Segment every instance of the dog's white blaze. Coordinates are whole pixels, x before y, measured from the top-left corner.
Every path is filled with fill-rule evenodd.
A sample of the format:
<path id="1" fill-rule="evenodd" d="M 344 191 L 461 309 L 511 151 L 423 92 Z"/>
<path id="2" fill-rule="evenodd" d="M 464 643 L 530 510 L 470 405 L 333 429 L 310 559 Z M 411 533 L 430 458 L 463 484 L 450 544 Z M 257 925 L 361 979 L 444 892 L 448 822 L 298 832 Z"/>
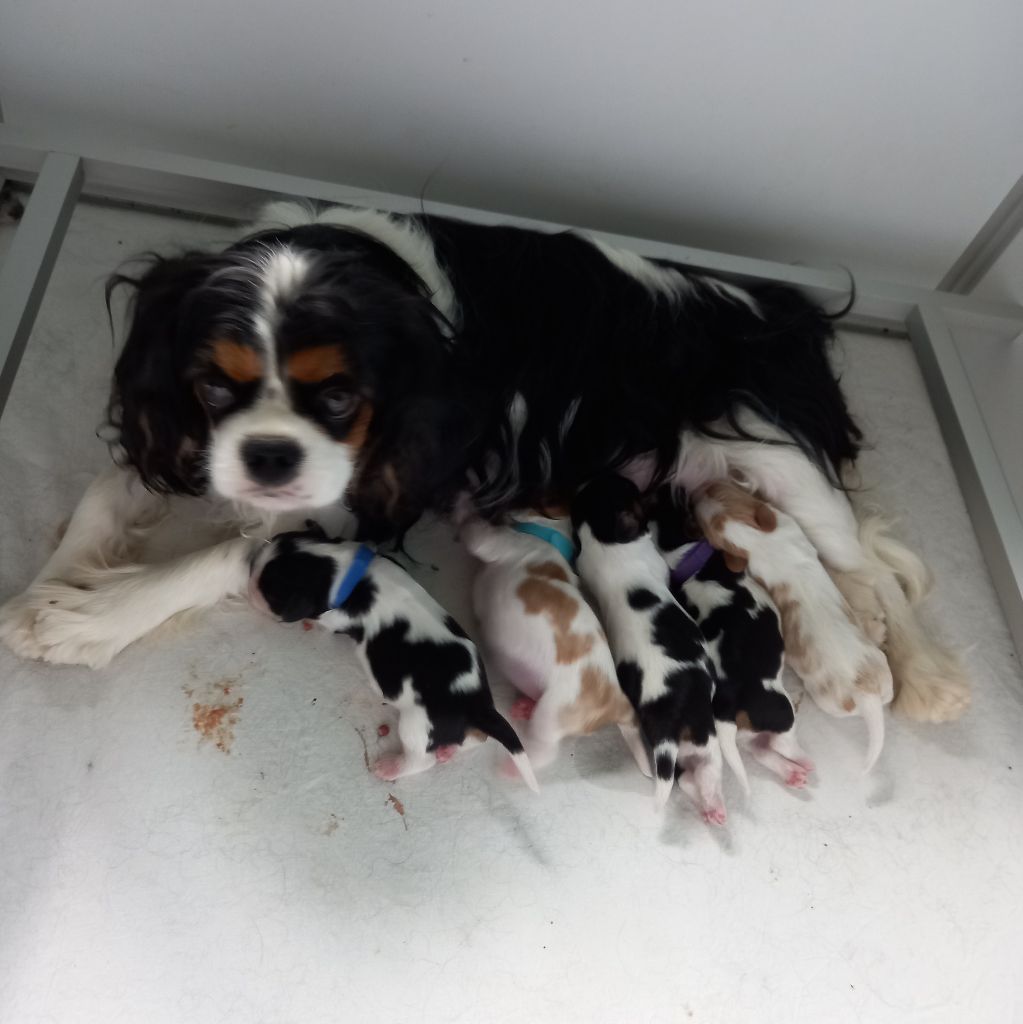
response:
<path id="1" fill-rule="evenodd" d="M 278 359 L 277 344 L 277 333 L 285 308 L 300 292 L 305 283 L 310 267 L 308 259 L 285 245 L 268 247 L 259 254 L 259 270 L 258 309 L 253 318 L 254 332 L 260 343 L 264 361 L 263 394 L 283 397 L 284 391 Z"/>
<path id="2" fill-rule="evenodd" d="M 295 227 L 308 224 L 332 225 L 358 232 L 386 246 L 409 265 L 424 283 L 434 306 L 451 325 L 458 323 L 458 306 L 450 280 L 437 259 L 432 240 L 414 219 L 371 209 L 363 209 L 335 206 L 320 210 L 309 204 L 281 201 L 269 204 L 262 209 L 260 227 Z"/>

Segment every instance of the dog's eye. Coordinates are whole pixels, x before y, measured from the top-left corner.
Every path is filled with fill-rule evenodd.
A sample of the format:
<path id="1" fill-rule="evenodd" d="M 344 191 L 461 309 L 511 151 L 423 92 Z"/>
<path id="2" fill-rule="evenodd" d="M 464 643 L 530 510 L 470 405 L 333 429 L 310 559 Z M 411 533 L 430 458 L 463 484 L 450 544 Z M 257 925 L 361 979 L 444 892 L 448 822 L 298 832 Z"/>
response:
<path id="1" fill-rule="evenodd" d="M 329 418 L 339 420 L 344 419 L 351 415 L 359 404 L 359 397 L 354 393 L 337 388 L 331 388 L 321 393 L 319 400 L 320 405 L 324 412 Z"/>
<path id="2" fill-rule="evenodd" d="M 199 392 L 201 399 L 208 408 L 215 410 L 221 410 L 226 408 L 234 402 L 235 398 L 233 391 L 228 387 L 222 384 L 207 381 L 202 383 L 199 388 Z"/>

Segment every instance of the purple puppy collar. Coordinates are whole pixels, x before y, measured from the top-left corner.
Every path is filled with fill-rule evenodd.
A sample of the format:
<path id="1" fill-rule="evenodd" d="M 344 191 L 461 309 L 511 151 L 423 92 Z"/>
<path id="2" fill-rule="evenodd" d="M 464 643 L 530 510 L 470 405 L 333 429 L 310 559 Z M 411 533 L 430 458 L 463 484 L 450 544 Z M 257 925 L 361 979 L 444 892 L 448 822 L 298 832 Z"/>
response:
<path id="1" fill-rule="evenodd" d="M 690 579 L 703 568 L 715 550 L 705 539 L 694 545 L 683 557 L 672 571 L 670 575 L 670 583 L 673 588 L 679 587 Z"/>

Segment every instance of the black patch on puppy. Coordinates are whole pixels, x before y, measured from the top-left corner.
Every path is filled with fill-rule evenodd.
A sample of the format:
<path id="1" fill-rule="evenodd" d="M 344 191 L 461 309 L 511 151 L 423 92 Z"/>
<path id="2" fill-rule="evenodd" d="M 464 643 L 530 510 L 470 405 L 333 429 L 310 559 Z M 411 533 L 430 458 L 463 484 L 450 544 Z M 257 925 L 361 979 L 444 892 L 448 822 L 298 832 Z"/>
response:
<path id="1" fill-rule="evenodd" d="M 623 660 L 616 665 L 616 671 L 621 689 L 634 708 L 639 706 L 643 676 L 643 672 L 640 666 L 633 661 Z"/>
<path id="2" fill-rule="evenodd" d="M 630 607 L 636 610 L 644 610 L 655 606 L 659 601 L 658 597 L 648 589 L 643 587 L 637 587 L 629 591 L 627 595 L 627 600 Z"/>
<path id="3" fill-rule="evenodd" d="M 786 696 L 776 691 L 758 687 L 748 687 L 739 698 L 738 710 L 746 712 L 749 717 L 753 730 L 759 732 L 764 731 L 776 733 L 785 733 L 794 727 L 794 711 L 791 703 Z"/>
<path id="4" fill-rule="evenodd" d="M 348 615 L 361 616 L 369 612 L 375 601 L 377 594 L 377 587 L 371 579 L 363 578 L 355 587 L 345 602 L 341 606 Z"/>
<path id="5" fill-rule="evenodd" d="M 400 695 L 405 681 L 411 679 L 413 687 L 420 693 L 427 691 L 439 680 L 451 681 L 473 669 L 473 660 L 469 651 L 463 644 L 454 642 L 441 644 L 429 640 L 411 641 L 407 639 L 409 624 L 407 620 L 398 620 L 383 629 L 366 643 L 366 652 L 372 673 L 386 698 L 394 702 Z"/>
<path id="6" fill-rule="evenodd" d="M 354 624 L 344 629 L 334 630 L 335 634 L 348 636 L 357 643 L 361 643 L 365 637 L 365 629 L 360 625 Z"/>
<path id="7" fill-rule="evenodd" d="M 671 659 L 681 662 L 696 661 L 700 660 L 704 650 L 703 634 L 693 619 L 674 602 L 665 602 L 656 612 L 653 617 L 653 640 Z"/>

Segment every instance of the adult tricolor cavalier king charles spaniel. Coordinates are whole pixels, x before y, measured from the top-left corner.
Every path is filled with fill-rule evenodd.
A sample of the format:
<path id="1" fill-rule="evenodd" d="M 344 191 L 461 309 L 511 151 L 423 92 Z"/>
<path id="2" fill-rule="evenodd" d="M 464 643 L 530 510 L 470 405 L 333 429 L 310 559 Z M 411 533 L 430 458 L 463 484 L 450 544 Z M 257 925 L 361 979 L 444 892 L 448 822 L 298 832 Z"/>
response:
<path id="1" fill-rule="evenodd" d="M 116 369 L 110 412 L 121 458 L 87 490 L 57 550 L 30 588 L 0 609 L 0 638 L 23 656 L 97 666 L 174 614 L 245 590 L 252 551 L 251 530 L 170 562 L 133 564 L 133 545 L 168 495 L 213 495 L 232 502 L 240 523 L 261 516 L 267 531 L 288 528 L 313 511 L 344 502 L 356 513 L 361 538 L 377 542 L 398 537 L 427 509 L 446 514 L 464 491 L 485 517 L 514 509 L 568 507 L 580 486 L 609 471 L 630 476 L 648 495 L 667 481 L 697 500 L 713 483 L 731 480 L 796 523 L 820 558 L 820 586 L 871 646 L 886 653 L 904 711 L 933 721 L 956 716 L 966 706 L 969 691 L 957 663 L 921 631 L 912 608 L 926 574 L 918 559 L 871 523 L 858 523 L 841 483 L 861 438 L 828 361 L 831 319 L 794 289 L 773 285 L 749 287 L 615 249 L 585 236 L 333 207 L 320 211 L 282 202 L 267 209 L 264 226 L 224 251 L 152 258 L 138 276 L 113 278 L 135 291 L 130 330 Z M 834 682 L 838 697 L 853 678 Z"/>

